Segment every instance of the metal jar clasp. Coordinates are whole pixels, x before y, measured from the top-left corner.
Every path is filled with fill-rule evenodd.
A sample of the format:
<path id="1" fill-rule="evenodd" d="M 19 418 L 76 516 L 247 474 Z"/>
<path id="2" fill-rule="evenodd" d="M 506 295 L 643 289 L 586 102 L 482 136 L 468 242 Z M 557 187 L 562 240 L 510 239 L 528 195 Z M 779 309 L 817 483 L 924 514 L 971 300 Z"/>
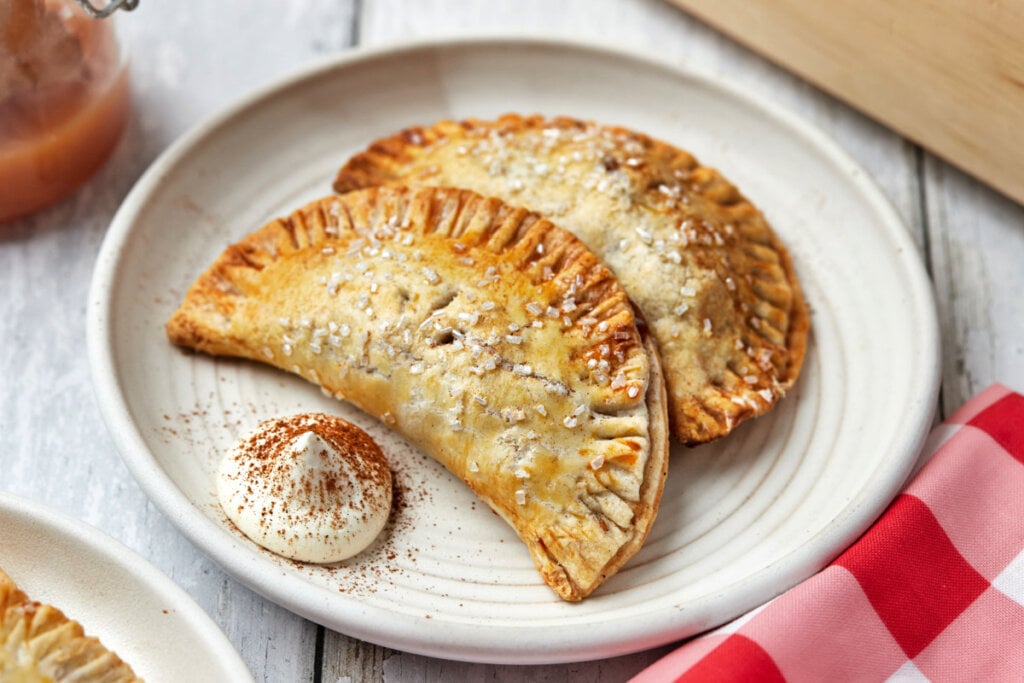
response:
<path id="1" fill-rule="evenodd" d="M 100 8 L 94 6 L 90 0 L 78 0 L 78 2 L 86 13 L 95 18 L 104 18 L 110 15 L 118 9 L 123 9 L 127 11 L 135 10 L 140 0 L 110 0 L 104 7 Z"/>

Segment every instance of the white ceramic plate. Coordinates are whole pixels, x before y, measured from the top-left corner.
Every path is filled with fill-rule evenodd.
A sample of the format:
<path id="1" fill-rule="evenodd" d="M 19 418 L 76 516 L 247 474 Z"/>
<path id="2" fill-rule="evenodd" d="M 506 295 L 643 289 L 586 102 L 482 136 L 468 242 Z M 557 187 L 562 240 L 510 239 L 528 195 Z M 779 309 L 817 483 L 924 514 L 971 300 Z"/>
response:
<path id="1" fill-rule="evenodd" d="M 0 565 L 30 598 L 56 606 L 132 666 L 136 674 L 150 683 L 192 681 L 251 683 L 253 679 L 235 649 L 206 613 L 180 588 L 141 557 L 93 527 L 39 504 L 10 494 L 0 493 Z"/>
<path id="2" fill-rule="evenodd" d="M 448 658 L 513 664 L 593 659 L 648 648 L 715 626 L 771 597 L 822 567 L 871 523 L 895 493 L 909 471 L 932 416 L 938 385 L 938 340 L 929 284 L 914 245 L 889 205 L 856 165 L 828 139 L 789 115 L 700 76 L 637 56 L 566 43 L 504 40 L 446 43 L 355 53 L 273 85 L 193 131 L 160 158 L 132 191 L 112 225 L 95 269 L 89 321 L 90 358 L 102 410 L 124 458 L 144 489 L 185 535 L 248 586 L 293 611 L 349 635 L 407 651 Z M 335 169 L 353 152 L 402 127 L 446 117 L 493 116 L 507 111 L 564 114 L 628 126 L 678 144 L 720 169 L 763 209 L 792 251 L 813 311 L 813 337 L 802 379 L 777 410 L 714 445 L 674 452 L 661 511 L 645 548 L 616 576 L 582 604 L 563 604 L 542 584 L 519 540 L 457 481 L 382 426 L 297 378 L 257 365 L 186 354 L 168 344 L 161 329 L 191 281 L 225 247 L 265 221 L 329 191 Z M 238 436 L 264 418 L 306 410 L 333 411 L 362 425 L 382 444 L 406 493 L 385 539 L 341 568 L 298 566 L 261 551 L 229 528 L 216 503 L 213 475 L 217 461 Z"/>

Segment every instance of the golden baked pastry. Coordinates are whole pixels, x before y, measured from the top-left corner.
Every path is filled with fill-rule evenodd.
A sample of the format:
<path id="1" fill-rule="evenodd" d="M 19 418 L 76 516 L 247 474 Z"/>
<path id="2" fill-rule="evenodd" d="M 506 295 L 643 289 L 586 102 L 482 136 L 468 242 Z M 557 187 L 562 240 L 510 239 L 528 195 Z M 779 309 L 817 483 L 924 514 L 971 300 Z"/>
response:
<path id="1" fill-rule="evenodd" d="M 104 647 L 97 638 L 85 635 L 81 624 L 66 617 L 58 608 L 30 600 L 4 571 L 0 568 L 0 681 L 7 683 L 34 683 L 43 681 L 89 683 L 118 683 L 142 680 L 136 677 L 130 666 Z"/>
<path id="2" fill-rule="evenodd" d="M 165 326 L 172 342 L 212 354 L 249 358 L 295 372 L 389 424 L 459 477 L 518 532 L 545 581 L 566 601 L 588 595 L 639 549 L 655 517 L 667 469 L 667 418 L 657 353 L 639 325 L 628 299 L 611 273 L 578 239 L 535 214 L 462 190 L 378 188 L 320 200 L 265 226 L 228 248 L 190 288 L 182 305 Z"/>
<path id="3" fill-rule="evenodd" d="M 744 419 L 767 412 L 797 379 L 805 352 L 810 320 L 790 257 L 760 212 L 715 170 L 701 165 L 687 152 L 629 130 L 570 119 L 506 115 L 495 121 L 443 121 L 428 127 L 414 127 L 380 140 L 347 162 L 337 175 L 334 187 L 339 192 L 376 185 L 443 186 L 462 187 L 534 210 L 577 235 L 606 262 L 645 317 L 662 352 L 672 430 L 683 443 L 696 444 L 724 435 Z"/>

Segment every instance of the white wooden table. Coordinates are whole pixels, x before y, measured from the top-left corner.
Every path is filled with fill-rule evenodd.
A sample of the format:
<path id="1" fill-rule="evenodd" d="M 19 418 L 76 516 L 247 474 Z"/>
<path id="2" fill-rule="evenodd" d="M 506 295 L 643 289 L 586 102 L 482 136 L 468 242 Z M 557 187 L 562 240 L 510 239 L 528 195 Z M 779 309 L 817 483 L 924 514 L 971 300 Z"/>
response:
<path id="1" fill-rule="evenodd" d="M 539 667 L 488 666 L 431 659 L 357 642 L 301 619 L 242 587 L 185 540 L 139 489 L 120 459 L 106 431 L 94 399 L 85 354 L 86 294 L 96 254 L 115 209 L 147 165 L 183 131 L 257 86 L 317 59 L 357 48 L 431 36 L 532 34 L 587 39 L 644 50 L 678 64 L 692 64 L 790 109 L 830 134 L 872 175 L 909 226 L 933 279 L 944 341 L 940 416 L 944 416 L 974 393 L 996 381 L 1024 390 L 1024 210 L 914 145 L 754 55 L 660 0 L 417 0 L 220 0 L 216 2 L 169 2 L 142 0 L 141 7 L 120 24 L 132 51 L 135 118 L 110 163 L 72 199 L 34 216 L 0 228 L 0 489 L 40 501 L 94 525 L 140 553 L 185 589 L 225 631 L 258 681 L 421 680 L 585 681 L 625 679 L 666 652 L 668 648 L 592 663 Z"/>

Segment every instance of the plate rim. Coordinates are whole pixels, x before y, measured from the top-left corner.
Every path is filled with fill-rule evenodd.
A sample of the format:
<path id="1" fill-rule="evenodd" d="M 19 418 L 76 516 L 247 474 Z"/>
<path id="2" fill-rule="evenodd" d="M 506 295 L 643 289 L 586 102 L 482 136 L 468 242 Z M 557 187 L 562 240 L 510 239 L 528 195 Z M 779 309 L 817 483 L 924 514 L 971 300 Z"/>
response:
<path id="1" fill-rule="evenodd" d="M 630 62 L 692 81 L 766 115 L 846 173 L 846 180 L 879 216 L 880 234 L 892 242 L 909 283 L 908 304 L 922 323 L 921 367 L 925 382 L 915 402 L 908 406 L 902 437 L 892 450 L 915 455 L 887 460 L 873 473 L 872 501 L 861 488 L 849 505 L 812 539 L 733 588 L 732 611 L 738 616 L 824 567 L 872 524 L 894 497 L 910 473 L 935 413 L 941 376 L 941 355 L 938 319 L 931 282 L 908 228 L 884 193 L 848 152 L 823 131 L 781 106 L 738 89 L 692 63 L 678 64 L 633 48 L 612 47 L 587 40 L 546 37 L 488 35 L 418 40 L 362 48 L 321 59 L 266 83 L 195 124 L 164 151 L 140 177 L 116 213 L 101 246 L 90 285 L 87 321 L 87 348 L 94 389 L 103 418 L 126 465 L 151 500 L 198 550 L 213 558 L 229 574 L 268 599 L 304 617 L 333 629 L 330 616 L 337 613 L 325 605 L 297 605 L 276 595 L 293 583 L 288 576 L 274 577 L 283 588 L 272 592 L 265 584 L 264 570 L 253 562 L 240 562 L 233 555 L 236 546 L 210 534 L 221 529 L 181 495 L 180 490 L 151 456 L 137 425 L 131 421 L 117 377 L 110 339 L 112 299 L 104 294 L 109 292 L 129 236 L 133 217 L 164 173 L 175 166 L 197 144 L 261 102 L 272 99 L 297 84 L 381 58 L 397 58 L 420 51 L 542 48 L 587 53 L 606 59 Z M 648 629 L 627 639 L 606 637 L 585 647 L 545 644 L 528 656 L 514 646 L 485 646 L 463 640 L 453 649 L 453 634 L 442 629 L 422 629 L 427 622 L 366 605 L 362 609 L 400 620 L 384 639 L 378 630 L 353 628 L 347 623 L 345 634 L 416 654 L 486 663 L 537 664 L 579 661 L 621 655 L 664 644 L 680 637 L 662 630 Z M 828 553 L 812 552 L 813 540 L 827 534 L 832 537 Z M 696 603 L 696 613 L 707 612 L 709 599 Z"/>
<path id="2" fill-rule="evenodd" d="M 108 564 L 119 566 L 133 576 L 146 591 L 156 595 L 168 605 L 174 605 L 174 611 L 188 623 L 189 629 L 208 648 L 211 655 L 217 661 L 223 662 L 225 670 L 231 672 L 230 681 L 253 682 L 253 676 L 241 656 L 223 631 L 186 591 L 144 557 L 97 527 L 39 501 L 6 491 L 0 491 L 0 517 L 16 516 L 43 527 L 46 533 L 61 537 L 66 543 L 80 546 L 85 552 Z M 77 620 L 84 621 L 80 615 L 70 615 Z M 83 623 L 89 634 L 96 635 Z M 56 608 L 64 610 L 64 606 L 57 604 Z M 121 656 L 130 657 L 126 653 L 120 652 Z"/>

